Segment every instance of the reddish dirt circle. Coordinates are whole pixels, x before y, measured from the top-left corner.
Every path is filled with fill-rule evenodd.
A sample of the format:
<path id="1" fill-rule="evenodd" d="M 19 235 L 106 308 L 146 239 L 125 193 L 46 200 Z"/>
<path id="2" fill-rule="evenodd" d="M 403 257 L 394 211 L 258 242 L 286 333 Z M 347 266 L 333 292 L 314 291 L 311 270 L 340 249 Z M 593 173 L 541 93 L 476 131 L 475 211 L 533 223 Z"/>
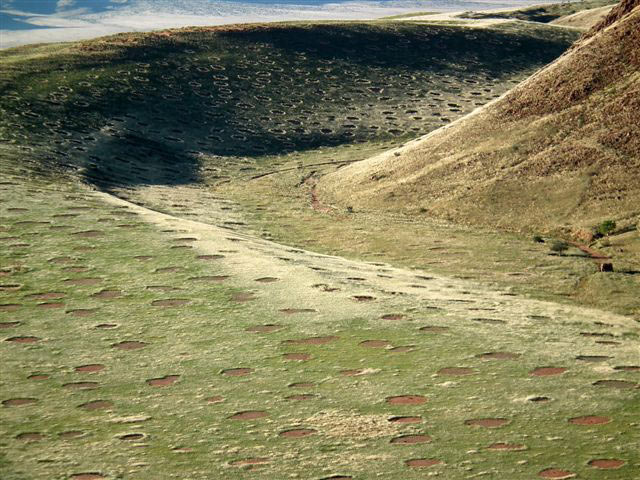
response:
<path id="1" fill-rule="evenodd" d="M 360 347 L 371 348 L 387 348 L 385 347 L 391 346 L 391 342 L 390 342 L 386 340 L 366 340 L 359 343 Z"/>
<path id="2" fill-rule="evenodd" d="M 536 376 L 540 377 L 545 376 L 551 376 L 558 375 L 562 374 L 567 371 L 567 368 L 561 367 L 539 367 L 530 372 L 530 376 Z"/>
<path id="3" fill-rule="evenodd" d="M 253 420 L 267 417 L 268 413 L 264 411 L 243 411 L 234 414 L 229 418 L 232 420 Z"/>
<path id="4" fill-rule="evenodd" d="M 16 337 L 11 337 L 6 339 L 5 341 L 10 342 L 22 344 L 29 344 L 36 343 L 41 340 L 39 337 L 31 336 L 14 336 Z"/>
<path id="5" fill-rule="evenodd" d="M 397 437 L 393 438 L 390 442 L 392 444 L 410 444 L 429 443 L 432 441 L 431 436 L 425 435 L 413 434 L 415 435 L 404 435 Z"/>
<path id="6" fill-rule="evenodd" d="M 15 438 L 18 440 L 26 442 L 34 442 L 43 440 L 46 436 L 38 432 L 26 432 L 24 433 L 18 434 Z"/>
<path id="7" fill-rule="evenodd" d="M 146 346 L 148 344 L 147 343 L 139 341 L 123 341 L 112 345 L 113 348 L 117 348 L 121 350 L 133 350 L 140 349 Z"/>
<path id="8" fill-rule="evenodd" d="M 404 395 L 400 396 L 396 396 L 388 397 L 387 396 L 386 403 L 394 405 L 416 405 L 425 403 L 428 399 L 426 397 L 418 395 Z"/>
<path id="9" fill-rule="evenodd" d="M 101 364 L 86 364 L 88 365 L 84 365 L 76 367 L 75 366 L 75 371 L 81 373 L 92 373 L 101 371 L 105 369 L 105 365 Z"/>
<path id="10" fill-rule="evenodd" d="M 471 375 L 477 372 L 473 369 L 464 367 L 449 367 L 441 369 L 437 372 L 438 375 L 457 376 L 462 376 Z"/>
<path id="11" fill-rule="evenodd" d="M 593 383 L 594 386 L 603 388 L 618 389 L 631 389 L 638 388 L 638 386 L 635 382 L 619 380 L 600 380 Z"/>
<path id="12" fill-rule="evenodd" d="M 260 325 L 252 326 L 247 328 L 246 331 L 254 333 L 270 333 L 274 332 L 283 328 L 281 325 L 271 324 L 267 324 L 265 325 Z"/>
<path id="13" fill-rule="evenodd" d="M 168 375 L 160 378 L 150 379 L 146 380 L 147 384 L 154 387 L 163 387 L 171 385 L 179 380 L 180 375 Z"/>
<path id="14" fill-rule="evenodd" d="M 232 369 L 226 369 L 219 372 L 223 375 L 230 376 L 245 376 L 250 374 L 254 372 L 255 370 L 251 368 L 230 368 Z"/>
<path id="15" fill-rule="evenodd" d="M 483 418 L 481 419 L 473 419 L 465 420 L 465 425 L 472 426 L 476 426 L 488 428 L 498 428 L 507 424 L 510 420 L 503 418 Z"/>
<path id="16" fill-rule="evenodd" d="M 572 472 L 560 469 L 554 468 L 550 468 L 540 471 L 538 474 L 539 477 L 547 479 L 560 480 L 572 478 L 576 476 L 576 474 Z"/>
<path id="17" fill-rule="evenodd" d="M 107 290 L 102 290 L 98 292 L 91 295 L 92 298 L 103 299 L 110 299 L 120 297 L 122 294 L 122 292 L 118 290 L 111 290 L 105 289 Z"/>
<path id="18" fill-rule="evenodd" d="M 317 433 L 317 431 L 313 429 L 289 429 L 291 430 L 286 430 L 279 433 L 279 437 L 280 436 L 287 438 L 302 438 L 313 435 Z"/>
<path id="19" fill-rule="evenodd" d="M 418 416 L 397 416 L 393 417 L 391 417 L 388 421 L 392 423 L 406 424 L 413 423 L 421 423 L 422 421 L 422 417 Z"/>
<path id="20" fill-rule="evenodd" d="M 594 459 L 590 461 L 589 460 L 588 465 L 597 469 L 617 469 L 623 466 L 626 462 L 622 460 L 614 459 Z"/>
<path id="21" fill-rule="evenodd" d="M 204 399 L 207 403 L 220 403 L 224 401 L 224 397 L 215 395 L 217 396 L 211 396 Z"/>
<path id="22" fill-rule="evenodd" d="M 113 402 L 105 400 L 95 400 L 93 401 L 87 402 L 80 405 L 79 404 L 79 408 L 83 408 L 83 409 L 92 411 L 93 410 L 103 410 L 110 409 L 114 406 Z"/>
<path id="23" fill-rule="evenodd" d="M 628 365 L 630 366 L 618 366 L 614 367 L 614 370 L 618 371 L 622 371 L 639 372 L 640 370 L 640 366 L 632 365 Z"/>
<path id="24" fill-rule="evenodd" d="M 411 459 L 404 462 L 408 467 L 415 468 L 426 468 L 444 463 L 440 460 L 436 459 Z"/>
<path id="25" fill-rule="evenodd" d="M 45 374 L 32 374 L 27 377 L 28 380 L 39 381 L 45 380 L 49 379 L 49 375 Z"/>
<path id="26" fill-rule="evenodd" d="M 101 323 L 103 324 L 99 324 L 94 328 L 103 329 L 110 329 L 117 328 L 118 326 L 118 324 L 106 323 Z"/>
<path id="27" fill-rule="evenodd" d="M 590 415 L 592 416 L 587 416 L 575 417 L 568 420 L 571 424 L 584 426 L 601 425 L 610 423 L 612 420 L 611 418 L 602 416 L 594 416 Z"/>
<path id="28" fill-rule="evenodd" d="M 309 354 L 303 353 L 288 353 L 290 354 L 285 354 L 283 355 L 283 359 L 289 361 L 306 361 L 311 359 L 313 357 Z"/>
<path id="29" fill-rule="evenodd" d="M 13 398 L 11 399 L 7 399 L 2 401 L 3 406 L 8 407 L 14 407 L 28 405 L 33 404 L 38 402 L 38 399 L 34 398 Z"/>
<path id="30" fill-rule="evenodd" d="M 508 443 L 502 442 L 497 442 L 499 443 L 494 443 L 488 446 L 486 450 L 499 451 L 520 451 L 528 449 L 524 444 Z"/>

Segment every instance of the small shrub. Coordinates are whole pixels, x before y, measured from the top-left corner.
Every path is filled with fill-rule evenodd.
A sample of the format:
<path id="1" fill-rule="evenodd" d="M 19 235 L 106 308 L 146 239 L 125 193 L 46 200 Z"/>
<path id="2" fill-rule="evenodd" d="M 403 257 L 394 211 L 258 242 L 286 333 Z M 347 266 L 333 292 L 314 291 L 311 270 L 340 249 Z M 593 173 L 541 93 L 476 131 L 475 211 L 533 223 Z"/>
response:
<path id="1" fill-rule="evenodd" d="M 532 239 L 534 243 L 544 243 L 544 239 L 539 235 L 534 235 Z"/>
<path id="2" fill-rule="evenodd" d="M 615 230 L 616 226 L 616 222 L 612 220 L 606 220 L 601 223 L 597 228 L 597 232 L 602 235 L 605 236 L 609 235 L 611 233 Z"/>
<path id="3" fill-rule="evenodd" d="M 564 241 L 558 240 L 560 241 L 554 241 L 550 247 L 551 251 L 561 254 L 566 251 L 569 247 L 569 245 Z"/>

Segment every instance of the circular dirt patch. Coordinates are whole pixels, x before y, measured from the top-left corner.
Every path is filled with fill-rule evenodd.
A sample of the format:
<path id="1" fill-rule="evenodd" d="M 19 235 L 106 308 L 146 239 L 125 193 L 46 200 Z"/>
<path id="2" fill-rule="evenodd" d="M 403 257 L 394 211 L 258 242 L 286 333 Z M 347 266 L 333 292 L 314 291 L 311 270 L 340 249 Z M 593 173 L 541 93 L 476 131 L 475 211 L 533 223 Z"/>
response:
<path id="1" fill-rule="evenodd" d="M 113 402 L 105 400 L 95 400 L 93 401 L 87 402 L 80 405 L 79 404 L 79 408 L 82 408 L 86 410 L 104 410 L 113 408 L 114 405 Z"/>
<path id="2" fill-rule="evenodd" d="M 101 290 L 101 291 L 91 295 L 91 297 L 99 299 L 110 299 L 119 297 L 123 294 L 118 290 Z"/>
<path id="3" fill-rule="evenodd" d="M 536 403 L 542 403 L 550 401 L 550 398 L 545 396 L 536 396 L 528 399 L 528 401 L 530 401 Z"/>
<path id="4" fill-rule="evenodd" d="M 152 379 L 146 380 L 147 384 L 154 387 L 163 387 L 171 385 L 179 380 L 180 376 L 178 375 L 168 375 L 163 377 Z"/>
<path id="5" fill-rule="evenodd" d="M 577 425 L 586 426 L 599 425 L 611 423 L 612 419 L 611 418 L 602 416 L 582 416 L 580 417 L 576 417 L 569 419 L 569 423 Z"/>
<path id="6" fill-rule="evenodd" d="M 84 365 L 80 366 L 74 368 L 76 372 L 85 373 L 90 373 L 97 372 L 102 370 L 106 367 L 102 364 L 86 364 L 88 365 Z"/>
<path id="7" fill-rule="evenodd" d="M 303 353 L 289 353 L 283 355 L 283 359 L 289 361 L 306 361 L 311 359 L 313 357 L 309 354 Z"/>
<path id="8" fill-rule="evenodd" d="M 44 303 L 41 303 L 36 305 L 38 308 L 47 309 L 63 308 L 66 304 L 59 302 L 48 302 Z"/>
<path id="9" fill-rule="evenodd" d="M 12 399 L 7 399 L 2 401 L 2 404 L 7 407 L 12 407 L 28 405 L 33 404 L 38 402 L 38 399 L 34 398 L 14 398 Z"/>
<path id="10" fill-rule="evenodd" d="M 278 281 L 279 279 L 275 277 L 262 277 L 257 279 L 254 281 L 261 283 L 272 283 Z"/>
<path id="11" fill-rule="evenodd" d="M 113 348 L 116 348 L 122 350 L 133 350 L 140 349 L 146 346 L 148 344 L 147 343 L 139 341 L 123 341 L 112 345 Z"/>
<path id="12" fill-rule="evenodd" d="M 498 451 L 519 451 L 526 450 L 527 446 L 521 444 L 499 442 L 490 445 L 486 448 L 489 450 Z"/>
<path id="13" fill-rule="evenodd" d="M 63 388 L 70 389 L 95 389 L 99 387 L 99 384 L 96 382 L 73 382 L 69 383 L 63 384 Z"/>
<path id="14" fill-rule="evenodd" d="M 478 426 L 488 428 L 498 428 L 507 424 L 509 420 L 502 418 L 484 418 L 482 419 L 473 419 L 465 420 L 465 425 L 472 426 Z"/>
<path id="15" fill-rule="evenodd" d="M 426 397 L 418 395 L 405 395 L 401 396 L 397 396 L 387 397 L 386 403 L 394 405 L 416 405 L 425 403 L 428 399 Z"/>
<path id="16" fill-rule="evenodd" d="M 94 472 L 88 472 L 86 473 L 82 473 L 72 474 L 70 477 L 71 480 L 99 480 L 107 478 L 101 474 Z"/>
<path id="17" fill-rule="evenodd" d="M 618 366 L 614 367 L 614 370 L 618 371 L 622 371 L 639 372 L 640 370 L 640 366 L 632 365 L 634 366 Z"/>
<path id="18" fill-rule="evenodd" d="M 99 309 L 96 308 L 92 309 L 76 309 L 67 311 L 66 313 L 78 317 L 85 318 L 83 317 L 88 317 L 94 314 L 94 313 Z"/>
<path id="19" fill-rule="evenodd" d="M 231 295 L 231 300 L 237 302 L 244 302 L 253 300 L 257 297 L 252 293 L 246 292 L 238 292 L 240 293 L 235 293 Z"/>
<path id="20" fill-rule="evenodd" d="M 427 435 L 401 435 L 403 436 L 396 437 L 391 440 L 390 443 L 395 444 L 408 444 L 431 443 L 431 437 Z"/>
<path id="21" fill-rule="evenodd" d="M 176 307 L 185 305 L 191 302 L 187 299 L 164 299 L 162 300 L 156 300 L 151 302 L 151 306 L 162 307 Z"/>
<path id="22" fill-rule="evenodd" d="M 42 440 L 46 437 L 42 434 L 38 432 L 26 432 L 24 433 L 18 434 L 15 438 L 18 440 L 28 442 L 34 442 Z"/>
<path id="23" fill-rule="evenodd" d="M 246 331 L 254 333 L 270 333 L 274 332 L 283 328 L 281 325 L 269 324 L 265 325 L 260 325 L 252 326 L 247 328 Z"/>
<path id="24" fill-rule="evenodd" d="M 547 479 L 561 480 L 566 479 L 572 478 L 576 476 L 576 474 L 572 472 L 560 469 L 552 468 L 551 468 L 540 471 L 538 474 L 539 477 Z"/>
<path id="25" fill-rule="evenodd" d="M 67 431 L 59 434 L 58 437 L 61 439 L 72 439 L 80 437 L 84 435 L 84 432 L 80 431 Z"/>
<path id="26" fill-rule="evenodd" d="M 471 368 L 461 367 L 448 367 L 441 369 L 437 372 L 438 375 L 457 376 L 462 376 L 471 375 L 477 372 Z"/>
<path id="27" fill-rule="evenodd" d="M 16 327 L 22 323 L 19 321 L 13 321 L 11 322 L 0 322 L 0 329 L 5 329 L 12 328 Z"/>
<path id="28" fill-rule="evenodd" d="M 625 461 L 616 459 L 595 459 L 588 462 L 588 465 L 594 468 L 601 469 L 616 469 L 622 467 L 625 463 Z"/>
<path id="29" fill-rule="evenodd" d="M 49 379 L 49 375 L 43 374 L 32 374 L 27 377 L 28 380 L 39 381 L 45 380 Z"/>
<path id="30" fill-rule="evenodd" d="M 375 300 L 375 297 L 371 296 L 363 295 L 359 295 L 351 297 L 355 300 L 359 302 L 367 302 Z"/>
<path id="31" fill-rule="evenodd" d="M 519 358 L 520 354 L 508 352 L 489 352 L 481 354 L 475 356 L 485 360 L 511 360 Z"/>
<path id="32" fill-rule="evenodd" d="M 286 340 L 282 343 L 293 344 L 303 344 L 318 345 L 327 344 L 338 340 L 340 338 L 336 336 L 326 336 L 324 337 L 313 337 L 301 339 L 291 340 Z"/>
<path id="33" fill-rule="evenodd" d="M 559 367 L 539 367 L 530 372 L 530 376 L 550 376 L 559 375 L 567 371 L 567 368 Z"/>
<path id="34" fill-rule="evenodd" d="M 140 433 L 131 433 L 133 434 L 128 434 L 122 435 L 118 437 L 120 440 L 127 441 L 136 441 L 145 438 L 145 435 Z"/>
<path id="35" fill-rule="evenodd" d="M 448 331 L 450 327 L 438 326 L 424 326 L 420 328 L 419 327 L 419 331 L 423 333 L 444 333 Z"/>
<path id="36" fill-rule="evenodd" d="M 254 372 L 254 369 L 250 368 L 234 368 L 230 369 L 226 369 L 221 371 L 222 376 L 223 375 L 230 376 L 245 376 L 250 374 Z"/>
<path id="37" fill-rule="evenodd" d="M 224 258 L 224 255 L 220 255 L 214 254 L 212 255 L 199 255 L 195 257 L 199 260 L 209 261 L 212 260 L 216 260 Z"/>
<path id="38" fill-rule="evenodd" d="M 416 423 L 421 423 L 422 421 L 422 417 L 416 416 L 397 416 L 389 418 L 389 422 L 401 424 Z"/>
<path id="39" fill-rule="evenodd" d="M 619 380 L 599 380 L 592 384 L 595 386 L 604 388 L 615 389 L 633 389 L 639 387 L 635 382 Z"/>
<path id="40" fill-rule="evenodd" d="M 296 382 L 298 383 L 293 383 L 288 385 L 288 387 L 293 388 L 312 388 L 316 386 L 316 384 L 312 382 Z"/>
<path id="41" fill-rule="evenodd" d="M 368 348 L 385 348 L 389 346 L 391 346 L 391 342 L 390 342 L 386 340 L 365 340 L 365 341 L 359 343 L 360 346 Z"/>
<path id="42" fill-rule="evenodd" d="M 300 438 L 307 437 L 313 435 L 317 433 L 317 431 L 313 429 L 289 429 L 291 430 L 286 430 L 279 433 L 279 436 L 290 438 Z"/>
<path id="43" fill-rule="evenodd" d="M 105 323 L 101 324 L 97 324 L 95 328 L 102 329 L 110 329 L 117 328 L 118 326 L 117 324 Z"/>
<path id="44" fill-rule="evenodd" d="M 39 337 L 31 336 L 17 336 L 15 337 L 11 337 L 6 339 L 6 341 L 15 343 L 26 344 L 30 344 L 35 343 L 41 340 Z"/>
<path id="45" fill-rule="evenodd" d="M 211 396 L 204 399 L 207 403 L 220 403 L 224 401 L 224 398 L 221 396 Z"/>
<path id="46" fill-rule="evenodd" d="M 425 468 L 444 463 L 440 460 L 434 459 L 411 459 L 404 462 L 408 467 L 415 468 Z"/>
<path id="47" fill-rule="evenodd" d="M 405 319 L 407 317 L 403 314 L 386 314 L 381 317 L 384 320 L 389 320 L 396 321 Z"/>

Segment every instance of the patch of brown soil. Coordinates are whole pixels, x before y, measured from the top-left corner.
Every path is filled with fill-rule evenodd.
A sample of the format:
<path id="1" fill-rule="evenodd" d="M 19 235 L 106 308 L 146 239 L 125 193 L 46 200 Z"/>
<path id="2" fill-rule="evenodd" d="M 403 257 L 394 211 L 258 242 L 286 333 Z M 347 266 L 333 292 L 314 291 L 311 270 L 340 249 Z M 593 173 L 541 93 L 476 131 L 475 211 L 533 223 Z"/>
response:
<path id="1" fill-rule="evenodd" d="M 380 317 L 384 320 L 390 320 L 395 321 L 402 320 L 406 318 L 406 315 L 402 314 L 385 314 Z"/>
<path id="2" fill-rule="evenodd" d="M 416 405 L 426 403 L 428 399 L 426 397 L 418 395 L 404 395 L 400 396 L 396 396 L 388 397 L 387 396 L 386 403 L 393 405 Z"/>
<path id="3" fill-rule="evenodd" d="M 443 464 L 442 460 L 434 459 L 411 459 L 404 462 L 408 467 L 415 468 L 425 468 L 437 465 Z"/>
<path id="4" fill-rule="evenodd" d="M 473 368 L 460 367 L 448 367 L 441 369 L 437 372 L 438 375 L 457 376 L 462 376 L 471 375 L 477 372 Z"/>
<path id="5" fill-rule="evenodd" d="M 256 299 L 256 298 L 255 294 L 248 292 L 236 292 L 238 293 L 233 293 L 231 296 L 231 300 L 235 302 L 245 302 L 250 301 Z"/>
<path id="6" fill-rule="evenodd" d="M 117 348 L 123 350 L 132 350 L 139 349 L 144 347 L 148 344 L 147 343 L 139 341 L 123 341 L 112 345 L 113 348 Z"/>
<path id="7" fill-rule="evenodd" d="M 0 322 L 0 329 L 4 329 L 13 328 L 18 326 L 22 323 L 19 321 L 14 321 L 10 322 Z"/>
<path id="8" fill-rule="evenodd" d="M 41 381 L 46 380 L 50 378 L 49 375 L 43 374 L 32 374 L 27 377 L 28 380 L 37 381 Z"/>
<path id="9" fill-rule="evenodd" d="M 29 442 L 36 442 L 45 439 L 45 435 L 42 434 L 38 432 L 27 432 L 19 434 L 15 437 L 15 438 L 20 441 Z"/>
<path id="10" fill-rule="evenodd" d="M 23 298 L 30 300 L 44 300 L 57 299 L 65 297 L 66 295 L 65 293 L 57 292 L 47 292 L 45 293 L 39 293 L 27 295 Z"/>
<path id="11" fill-rule="evenodd" d="M 413 434 L 415 435 L 404 435 L 397 437 L 393 438 L 389 443 L 396 444 L 410 444 L 429 443 L 432 441 L 431 436 L 425 435 Z"/>
<path id="12" fill-rule="evenodd" d="M 623 371 L 636 372 L 640 371 L 640 366 L 632 365 L 628 365 L 630 366 L 618 366 L 614 367 L 614 370 L 619 371 Z"/>
<path id="13" fill-rule="evenodd" d="M 284 309 L 280 309 L 279 312 L 290 315 L 292 314 L 303 313 L 313 313 L 318 311 L 314 309 L 304 308 L 286 308 Z"/>
<path id="14" fill-rule="evenodd" d="M 590 461 L 589 460 L 588 465 L 594 468 L 601 469 L 617 469 L 621 467 L 625 464 L 625 461 L 616 459 L 594 459 Z"/>
<path id="15" fill-rule="evenodd" d="M 39 337 L 31 336 L 17 336 L 15 337 L 11 337 L 6 339 L 6 341 L 16 343 L 24 344 L 28 344 L 35 343 L 41 340 Z"/>
<path id="16" fill-rule="evenodd" d="M 539 477 L 547 479 L 560 480 L 572 478 L 576 476 L 576 474 L 572 472 L 560 469 L 554 468 L 549 468 L 539 472 L 538 475 Z"/>
<path id="17" fill-rule="evenodd" d="M 352 297 L 355 300 L 359 302 L 367 302 L 375 300 L 375 297 L 366 295 L 357 295 Z"/>
<path id="18" fill-rule="evenodd" d="M 416 416 L 396 416 L 391 418 L 390 417 L 389 422 L 394 423 L 404 424 L 411 423 L 421 423 L 422 421 L 422 417 Z"/>
<path id="19" fill-rule="evenodd" d="M 569 423 L 576 425 L 587 426 L 607 424 L 613 420 L 611 418 L 602 416 L 582 416 L 580 417 L 576 417 L 569 419 Z"/>
<path id="20" fill-rule="evenodd" d="M 13 398 L 11 399 L 3 400 L 2 402 L 3 406 L 8 407 L 12 407 L 28 405 L 34 404 L 38 402 L 38 399 L 34 398 Z"/>
<path id="21" fill-rule="evenodd" d="M 448 331 L 449 331 L 449 327 L 439 326 L 424 326 L 420 328 L 419 327 L 419 331 L 425 333 L 444 333 Z"/>
<path id="22" fill-rule="evenodd" d="M 567 368 L 559 367 L 539 367 L 530 372 L 530 376 L 550 376 L 559 375 L 567 371 Z"/>
<path id="23" fill-rule="evenodd" d="M 254 369 L 250 368 L 233 368 L 229 369 L 226 369 L 221 371 L 222 376 L 223 375 L 230 376 L 245 376 L 250 374 L 254 372 Z"/>
<path id="24" fill-rule="evenodd" d="M 634 389 L 639 387 L 635 382 L 619 380 L 598 380 L 592 385 L 599 387 L 611 389 Z"/>
<path id="25" fill-rule="evenodd" d="M 224 397 L 215 395 L 217 396 L 213 396 L 207 397 L 204 399 L 207 403 L 220 403 L 224 401 L 225 400 Z"/>
<path id="26" fill-rule="evenodd" d="M 279 279 L 275 277 L 262 277 L 257 279 L 254 281 L 261 283 L 272 283 L 278 281 Z"/>
<path id="27" fill-rule="evenodd" d="M 289 429 L 291 430 L 286 430 L 279 433 L 279 437 L 280 436 L 287 438 L 302 438 L 313 435 L 317 433 L 317 431 L 313 429 Z"/>
<path id="28" fill-rule="evenodd" d="M 130 433 L 132 434 L 128 434 L 122 435 L 118 437 L 120 440 L 127 441 L 137 441 L 142 439 L 145 438 L 145 435 L 140 433 Z"/>
<path id="29" fill-rule="evenodd" d="M 74 368 L 76 372 L 85 373 L 91 373 L 100 371 L 104 370 L 105 366 L 106 365 L 100 364 L 88 364 L 86 365 L 79 366 Z"/>
<path id="30" fill-rule="evenodd" d="M 102 290 L 99 292 L 95 293 L 91 295 L 92 298 L 103 299 L 110 299 L 119 297 L 122 295 L 121 291 L 117 290 Z"/>
<path id="31" fill-rule="evenodd" d="M 100 480 L 108 478 L 101 474 L 94 472 L 88 472 L 86 473 L 80 473 L 72 474 L 70 478 L 72 480 Z"/>
<path id="32" fill-rule="evenodd" d="M 15 311 L 23 306 L 19 304 L 0 304 L 0 311 L 10 311 L 8 312 Z"/>
<path id="33" fill-rule="evenodd" d="M 216 260 L 224 258 L 224 255 L 221 255 L 215 254 L 213 255 L 200 255 L 196 256 L 196 259 L 201 260 L 209 261 L 210 260 Z"/>
<path id="34" fill-rule="evenodd" d="M 509 423 L 509 420 L 504 418 L 484 418 L 480 419 L 473 419 L 465 420 L 465 425 L 472 426 L 478 426 L 488 428 L 498 428 L 503 426 Z"/>
<path id="35" fill-rule="evenodd" d="M 84 435 L 84 432 L 80 431 L 64 431 L 66 432 L 62 432 L 57 436 L 61 439 L 71 439 L 80 437 Z"/>
<path id="36" fill-rule="evenodd" d="M 154 387 L 163 387 L 171 385 L 179 380 L 180 375 L 168 375 L 163 377 L 152 379 L 146 380 L 147 384 Z"/>
<path id="37" fill-rule="evenodd" d="M 312 394 L 296 394 L 298 395 L 294 395 L 286 396 L 285 398 L 286 400 L 297 401 L 304 401 L 313 399 L 318 397 L 318 395 Z"/>
<path id="38" fill-rule="evenodd" d="M 364 341 L 362 341 L 359 345 L 363 347 L 370 348 L 385 348 L 391 346 L 391 342 L 390 342 L 386 340 L 368 340 Z"/>

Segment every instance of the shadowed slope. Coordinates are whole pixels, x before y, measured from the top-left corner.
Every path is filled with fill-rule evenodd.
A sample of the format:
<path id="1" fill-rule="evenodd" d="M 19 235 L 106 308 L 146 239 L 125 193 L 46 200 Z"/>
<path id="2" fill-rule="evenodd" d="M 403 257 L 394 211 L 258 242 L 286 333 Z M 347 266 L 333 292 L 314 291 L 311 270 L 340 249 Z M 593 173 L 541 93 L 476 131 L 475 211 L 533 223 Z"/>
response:
<path id="1" fill-rule="evenodd" d="M 576 227 L 588 226 L 610 217 L 628 224 L 637 221 L 640 192 L 640 140 L 636 133 L 640 127 L 640 51 L 640 9 L 638 0 L 621 3 L 600 27 L 575 45 L 567 54 L 517 87 L 503 98 L 477 112 L 410 145 L 343 169 L 326 177 L 319 185 L 324 198 L 363 208 L 426 212 L 471 223 L 498 226 L 509 229 L 553 229 L 568 225 Z"/>

